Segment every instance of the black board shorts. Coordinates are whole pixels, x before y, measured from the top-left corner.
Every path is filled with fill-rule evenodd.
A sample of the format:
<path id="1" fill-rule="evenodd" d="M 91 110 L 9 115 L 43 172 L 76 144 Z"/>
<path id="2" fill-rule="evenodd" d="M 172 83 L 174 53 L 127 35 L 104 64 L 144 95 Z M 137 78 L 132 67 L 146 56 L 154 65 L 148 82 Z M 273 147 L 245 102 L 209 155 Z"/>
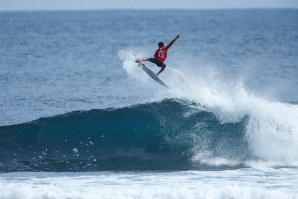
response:
<path id="1" fill-rule="evenodd" d="M 159 67 L 164 68 L 166 67 L 166 64 L 165 64 L 159 60 L 155 58 L 150 58 L 147 60 L 155 64 Z"/>

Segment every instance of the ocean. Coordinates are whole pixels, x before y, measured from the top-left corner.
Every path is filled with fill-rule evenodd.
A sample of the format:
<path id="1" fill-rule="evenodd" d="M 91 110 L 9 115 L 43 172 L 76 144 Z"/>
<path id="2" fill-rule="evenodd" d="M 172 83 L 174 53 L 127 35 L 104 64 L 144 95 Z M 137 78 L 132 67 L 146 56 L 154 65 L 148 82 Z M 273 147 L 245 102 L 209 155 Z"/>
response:
<path id="1" fill-rule="evenodd" d="M 44 198 L 48 199 L 65 198 L 225 198 L 298 198 L 298 9 L 227 9 L 223 10 L 117 10 L 71 11 L 34 11 L 0 12 L 0 198 Z M 135 56 L 146 58 L 153 57 L 158 41 L 169 43 L 178 34 L 182 35 L 169 50 L 166 70 L 159 76 L 170 88 L 162 87 L 148 76 L 135 62 Z M 155 72 L 159 71 L 159 67 L 147 62 L 149 68 Z"/>

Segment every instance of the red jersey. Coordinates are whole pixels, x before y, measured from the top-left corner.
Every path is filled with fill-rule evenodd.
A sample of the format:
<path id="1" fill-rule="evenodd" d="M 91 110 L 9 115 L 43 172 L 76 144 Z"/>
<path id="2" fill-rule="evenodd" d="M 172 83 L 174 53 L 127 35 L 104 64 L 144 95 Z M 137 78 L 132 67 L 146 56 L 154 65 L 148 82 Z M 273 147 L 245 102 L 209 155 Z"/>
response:
<path id="1" fill-rule="evenodd" d="M 170 46 L 169 45 L 165 47 L 161 47 L 156 50 L 154 57 L 160 61 L 162 62 L 166 62 L 165 61 L 167 57 L 167 52 Z"/>

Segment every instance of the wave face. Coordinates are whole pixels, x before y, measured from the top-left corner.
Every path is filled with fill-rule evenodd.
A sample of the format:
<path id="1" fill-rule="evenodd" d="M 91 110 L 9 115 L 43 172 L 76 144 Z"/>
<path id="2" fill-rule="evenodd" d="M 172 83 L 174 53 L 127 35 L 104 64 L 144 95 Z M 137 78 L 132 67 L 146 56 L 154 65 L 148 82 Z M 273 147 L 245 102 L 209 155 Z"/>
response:
<path id="1" fill-rule="evenodd" d="M 218 169 L 234 167 L 240 167 L 243 162 L 252 158 L 245 135 L 248 116 L 238 122 L 222 123 L 215 114 L 198 105 L 172 99 L 166 99 L 159 102 L 149 103 L 116 109 L 108 109 L 84 111 L 77 111 L 47 118 L 43 118 L 27 123 L 0 127 L 0 168 L 1 172 L 18 171 L 92 171 L 115 170 L 161 170 Z M 210 164 L 205 160 L 211 155 L 219 160 L 232 160 L 238 164 Z"/>

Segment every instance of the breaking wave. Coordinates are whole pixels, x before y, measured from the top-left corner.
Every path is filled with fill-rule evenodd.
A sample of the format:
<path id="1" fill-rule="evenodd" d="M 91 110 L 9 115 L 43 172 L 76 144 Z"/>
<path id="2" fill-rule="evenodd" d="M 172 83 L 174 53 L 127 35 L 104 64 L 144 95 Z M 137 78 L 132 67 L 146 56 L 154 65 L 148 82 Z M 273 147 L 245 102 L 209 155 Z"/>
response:
<path id="1" fill-rule="evenodd" d="M 235 123 L 222 123 L 214 113 L 199 105 L 173 99 L 168 99 L 161 101 L 117 109 L 109 109 L 71 112 L 66 114 L 40 119 L 27 123 L 0 127 L 0 171 L 82 171 L 105 170 L 167 170 L 208 169 L 235 166 L 230 164 L 210 164 L 207 159 L 199 160 L 198 154 L 221 158 L 216 161 L 223 161 L 229 159 L 239 162 L 246 160 L 251 157 L 245 137 L 245 130 L 247 118 Z"/>

